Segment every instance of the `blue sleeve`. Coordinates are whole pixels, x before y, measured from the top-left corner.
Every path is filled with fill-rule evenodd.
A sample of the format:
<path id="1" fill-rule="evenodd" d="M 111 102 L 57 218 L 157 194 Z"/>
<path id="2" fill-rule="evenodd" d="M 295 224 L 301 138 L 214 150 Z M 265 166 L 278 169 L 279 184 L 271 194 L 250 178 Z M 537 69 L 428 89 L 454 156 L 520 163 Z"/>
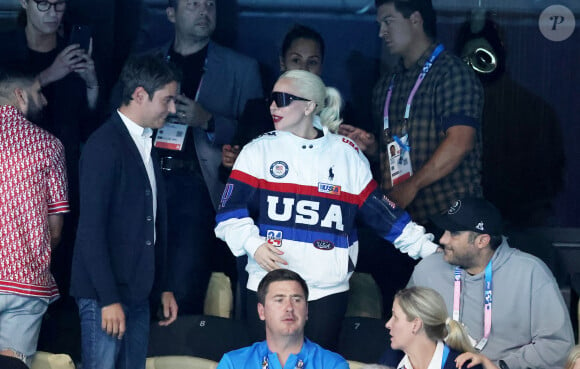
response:
<path id="1" fill-rule="evenodd" d="M 216 369 L 234 369 L 234 366 L 230 359 L 228 353 L 224 354 L 222 358 L 218 364 Z"/>
<path id="2" fill-rule="evenodd" d="M 377 188 L 368 196 L 359 210 L 359 219 L 366 225 L 375 231 L 379 236 L 388 241 L 392 242 L 400 236 L 404 228 L 411 220 L 409 214 L 404 210 L 396 205 L 379 191 Z"/>

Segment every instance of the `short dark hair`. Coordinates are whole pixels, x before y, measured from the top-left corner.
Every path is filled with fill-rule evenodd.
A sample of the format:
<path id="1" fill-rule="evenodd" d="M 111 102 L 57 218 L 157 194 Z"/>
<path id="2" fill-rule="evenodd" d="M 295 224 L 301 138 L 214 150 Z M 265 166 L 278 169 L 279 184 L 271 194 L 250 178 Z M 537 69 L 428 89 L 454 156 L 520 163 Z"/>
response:
<path id="1" fill-rule="evenodd" d="M 495 251 L 501 244 L 503 240 L 503 239 L 502 235 L 490 235 L 489 234 L 490 238 L 489 244 L 491 249 Z M 479 233 L 471 231 L 467 231 L 465 232 L 469 232 L 468 240 L 469 244 L 474 242 L 476 237 L 482 234 L 483 233 Z"/>
<path id="2" fill-rule="evenodd" d="M 177 0 L 168 0 L 168 7 L 172 7 L 175 8 L 177 3 Z"/>
<path id="3" fill-rule="evenodd" d="M 130 57 L 123 68 L 120 77 L 120 81 L 123 87 L 122 92 L 122 105 L 128 105 L 132 99 L 132 95 L 137 87 L 142 87 L 149 95 L 151 100 L 155 92 L 171 82 L 181 82 L 181 72 L 170 62 L 160 55 L 152 54 L 147 55 L 135 56 Z"/>
<path id="4" fill-rule="evenodd" d="M 276 269 L 266 274 L 260 282 L 257 291 L 258 302 L 264 306 L 266 296 L 268 292 L 269 285 L 274 282 L 283 281 L 294 281 L 298 282 L 301 286 L 303 290 L 306 300 L 308 300 L 308 287 L 304 279 L 297 273 L 287 269 Z"/>
<path id="5" fill-rule="evenodd" d="M 393 3 L 396 10 L 400 12 L 405 18 L 409 18 L 416 10 L 420 13 L 423 19 L 423 28 L 426 35 L 432 39 L 435 39 L 437 35 L 436 22 L 436 14 L 431 0 L 375 0 L 375 7 L 378 8 L 383 5 Z"/>
<path id="6" fill-rule="evenodd" d="M 281 56 L 284 57 L 287 52 L 294 41 L 301 38 L 315 41 L 319 45 L 322 61 L 324 58 L 325 46 L 324 41 L 321 35 L 315 30 L 311 28 L 304 25 L 299 24 L 295 24 L 286 34 L 283 40 L 281 51 Z"/>
<path id="7" fill-rule="evenodd" d="M 35 83 L 36 77 L 31 73 L 19 70 L 15 68 L 0 68 L 0 96 L 7 99 L 11 99 L 14 88 L 29 88 Z"/>

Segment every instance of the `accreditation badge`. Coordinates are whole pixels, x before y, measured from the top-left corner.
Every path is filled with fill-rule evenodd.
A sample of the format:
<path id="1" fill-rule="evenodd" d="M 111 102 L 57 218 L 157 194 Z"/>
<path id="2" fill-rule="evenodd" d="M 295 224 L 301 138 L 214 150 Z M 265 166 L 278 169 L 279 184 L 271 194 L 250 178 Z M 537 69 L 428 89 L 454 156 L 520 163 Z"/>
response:
<path id="1" fill-rule="evenodd" d="M 409 150 L 403 149 L 396 140 L 389 143 L 387 149 L 390 170 L 391 176 L 391 185 L 395 186 L 400 183 L 411 177 L 413 173 L 411 163 Z"/>
<path id="2" fill-rule="evenodd" d="M 174 121 L 166 121 L 163 127 L 158 130 L 157 134 L 155 139 L 154 146 L 158 148 L 173 150 L 178 151 L 182 151 L 188 126 Z"/>

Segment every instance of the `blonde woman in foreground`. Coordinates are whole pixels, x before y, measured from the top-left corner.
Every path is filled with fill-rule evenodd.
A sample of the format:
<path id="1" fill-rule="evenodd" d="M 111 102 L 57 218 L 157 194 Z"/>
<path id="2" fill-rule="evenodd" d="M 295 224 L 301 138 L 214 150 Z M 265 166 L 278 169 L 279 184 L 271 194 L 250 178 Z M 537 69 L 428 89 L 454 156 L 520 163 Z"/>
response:
<path id="1" fill-rule="evenodd" d="M 392 316 L 386 324 L 391 336 L 391 348 L 405 351 L 405 356 L 396 368 L 401 369 L 449 369 L 462 368 L 485 369 L 498 369 L 495 365 L 480 355 L 476 354 L 461 324 L 448 317 L 446 306 L 441 296 L 433 289 L 422 287 L 412 287 L 399 291 L 395 296 L 392 311 Z"/>

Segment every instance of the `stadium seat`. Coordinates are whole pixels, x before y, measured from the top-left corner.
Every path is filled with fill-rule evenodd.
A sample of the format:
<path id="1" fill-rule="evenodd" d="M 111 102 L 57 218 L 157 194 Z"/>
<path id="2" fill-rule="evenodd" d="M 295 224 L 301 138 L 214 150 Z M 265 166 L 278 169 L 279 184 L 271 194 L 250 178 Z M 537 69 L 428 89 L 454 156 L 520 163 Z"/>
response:
<path id="1" fill-rule="evenodd" d="M 146 369 L 215 369 L 218 363 L 214 361 L 202 358 L 189 356 L 162 356 L 158 357 L 151 357 L 147 358 L 146 365 Z"/>

